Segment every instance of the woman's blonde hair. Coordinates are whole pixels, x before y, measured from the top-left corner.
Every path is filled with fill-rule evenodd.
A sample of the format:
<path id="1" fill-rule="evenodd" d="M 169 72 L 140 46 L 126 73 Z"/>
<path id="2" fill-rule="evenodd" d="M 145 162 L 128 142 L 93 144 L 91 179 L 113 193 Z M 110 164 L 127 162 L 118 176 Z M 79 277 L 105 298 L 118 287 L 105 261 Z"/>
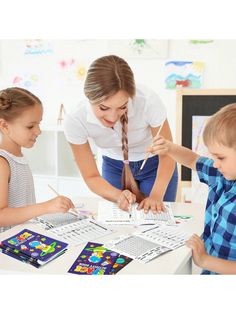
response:
<path id="1" fill-rule="evenodd" d="M 92 63 L 88 71 L 84 86 L 84 92 L 91 104 L 97 104 L 102 102 L 108 98 L 114 95 L 121 90 L 125 91 L 132 99 L 135 94 L 135 84 L 133 72 L 127 62 L 123 59 L 114 55 L 109 55 L 97 59 Z M 128 139 L 127 135 L 128 131 L 128 116 L 127 111 L 121 116 L 120 120 L 122 125 L 122 148 L 124 160 L 124 165 L 122 173 L 122 188 L 129 190 L 135 194 L 139 203 L 145 197 L 143 193 L 141 193 L 130 169 L 128 159 Z"/>
<path id="2" fill-rule="evenodd" d="M 231 148 L 236 148 L 236 102 L 231 104 L 227 105 L 222 108 L 212 116 L 208 121 L 205 127 L 203 134 L 203 140 L 206 146 L 207 146 L 213 143 L 217 143 L 225 146 Z"/>
<path id="3" fill-rule="evenodd" d="M 22 88 L 15 87 L 11 87 L 0 91 L 0 118 L 2 118 L 7 121 L 10 121 L 16 118 L 21 114 L 23 110 L 30 106 L 34 106 L 36 104 L 42 105 L 42 104 L 38 97 L 37 97 L 27 90 Z"/>

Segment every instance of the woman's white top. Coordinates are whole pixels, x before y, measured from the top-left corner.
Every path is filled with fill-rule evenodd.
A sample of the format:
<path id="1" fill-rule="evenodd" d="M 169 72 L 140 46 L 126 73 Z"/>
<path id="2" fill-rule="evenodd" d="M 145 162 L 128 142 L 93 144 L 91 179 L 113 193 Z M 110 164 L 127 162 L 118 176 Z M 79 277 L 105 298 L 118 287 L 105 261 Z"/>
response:
<path id="1" fill-rule="evenodd" d="M 10 178 L 8 188 L 8 207 L 13 208 L 20 207 L 24 207 L 28 205 L 35 204 L 36 200 L 35 199 L 35 195 L 34 184 L 32 174 L 28 164 L 25 157 L 19 157 L 15 156 L 4 150 L 0 150 L 0 156 L 4 157 L 8 162 L 10 169 Z M 11 227 L 0 227 L 0 232 L 8 229 Z"/>
<path id="2" fill-rule="evenodd" d="M 143 86 L 141 87 L 137 87 L 135 97 L 128 102 L 128 136 L 129 158 L 130 161 L 137 161 L 145 158 L 145 148 L 151 145 L 152 141 L 152 136 L 150 127 L 159 127 L 166 118 L 166 109 L 163 103 L 157 94 L 153 91 Z M 64 127 L 65 135 L 69 143 L 81 145 L 88 142 L 90 137 L 98 147 L 101 148 L 102 154 L 111 158 L 118 160 L 123 160 L 122 143 L 122 129 L 120 121 L 115 124 L 114 128 L 105 127 L 96 117 L 91 108 L 92 105 L 89 103 L 88 99 L 84 99 L 72 113 L 66 115 L 64 123 Z"/>

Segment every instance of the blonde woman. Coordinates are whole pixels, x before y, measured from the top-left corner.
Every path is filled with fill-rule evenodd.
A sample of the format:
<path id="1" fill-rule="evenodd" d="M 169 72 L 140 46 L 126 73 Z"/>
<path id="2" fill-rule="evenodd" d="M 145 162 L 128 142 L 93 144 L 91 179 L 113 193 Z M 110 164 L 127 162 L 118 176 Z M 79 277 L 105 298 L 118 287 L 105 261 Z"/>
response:
<path id="1" fill-rule="evenodd" d="M 175 163 L 169 156 L 150 156 L 141 172 L 139 170 L 145 157 L 145 150 L 151 143 L 162 124 L 161 134 L 172 142 L 172 137 L 166 114 L 166 109 L 157 94 L 145 87 L 136 87 L 133 73 L 126 61 L 117 56 L 111 55 L 99 58 L 92 63 L 88 71 L 84 87 L 85 98 L 74 112 L 65 117 L 65 135 L 72 149 L 76 162 L 85 181 L 89 188 L 95 193 L 110 201 L 117 202 L 119 207 L 124 210 L 128 210 L 131 203 L 137 201 L 139 204 L 138 209 L 143 208 L 145 212 L 151 209 L 154 213 L 163 210 L 163 201 L 175 201 L 177 186 L 177 172 Z M 99 173 L 88 141 L 90 137 L 102 151 L 103 156 L 102 177 Z"/>

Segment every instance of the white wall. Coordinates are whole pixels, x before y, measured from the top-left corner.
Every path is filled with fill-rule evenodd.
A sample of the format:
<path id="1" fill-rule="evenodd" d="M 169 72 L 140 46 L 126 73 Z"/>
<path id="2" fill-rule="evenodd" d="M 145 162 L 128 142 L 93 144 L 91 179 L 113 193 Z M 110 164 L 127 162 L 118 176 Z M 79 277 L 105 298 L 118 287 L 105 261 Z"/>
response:
<path id="1" fill-rule="evenodd" d="M 15 75 L 23 75 L 27 76 L 30 73 L 37 73 L 40 79 L 40 82 L 33 92 L 38 93 L 43 101 L 45 110 L 44 117 L 44 124 L 49 125 L 55 125 L 59 109 L 60 104 L 63 103 L 68 111 L 77 104 L 79 98 L 83 97 L 83 81 L 73 80 L 70 82 L 66 81 L 66 75 L 70 76 L 70 73 L 65 75 L 65 84 L 57 78 L 62 74 L 59 69 L 58 64 L 59 60 L 66 59 L 75 58 L 76 62 L 88 67 L 92 60 L 96 58 L 109 53 L 107 40 L 63 40 L 49 41 L 55 53 L 48 55 L 24 55 L 24 46 L 25 42 L 22 40 L 1 40 L 0 81 L 0 88 L 12 86 L 12 80 Z M 135 75 L 136 81 L 149 86 L 159 93 L 167 108 L 168 112 L 168 116 L 174 137 L 175 136 L 176 120 L 175 121 L 176 105 L 176 95 L 175 90 L 167 90 L 164 83 L 165 77 L 165 61 L 172 60 L 201 61 L 205 63 L 204 79 L 202 88 L 236 88 L 236 40 L 216 40 L 208 44 L 192 44 L 187 40 L 168 40 L 168 56 L 164 59 L 125 58 L 133 69 Z"/>

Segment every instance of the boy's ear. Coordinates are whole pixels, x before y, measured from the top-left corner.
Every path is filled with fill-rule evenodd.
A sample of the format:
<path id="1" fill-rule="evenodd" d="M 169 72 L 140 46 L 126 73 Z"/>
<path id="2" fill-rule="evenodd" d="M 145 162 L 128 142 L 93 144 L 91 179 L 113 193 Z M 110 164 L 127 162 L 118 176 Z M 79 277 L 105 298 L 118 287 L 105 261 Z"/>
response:
<path id="1" fill-rule="evenodd" d="M 8 132 L 8 124 L 6 120 L 2 118 L 0 118 L 0 130 L 3 134 L 7 134 Z"/>

